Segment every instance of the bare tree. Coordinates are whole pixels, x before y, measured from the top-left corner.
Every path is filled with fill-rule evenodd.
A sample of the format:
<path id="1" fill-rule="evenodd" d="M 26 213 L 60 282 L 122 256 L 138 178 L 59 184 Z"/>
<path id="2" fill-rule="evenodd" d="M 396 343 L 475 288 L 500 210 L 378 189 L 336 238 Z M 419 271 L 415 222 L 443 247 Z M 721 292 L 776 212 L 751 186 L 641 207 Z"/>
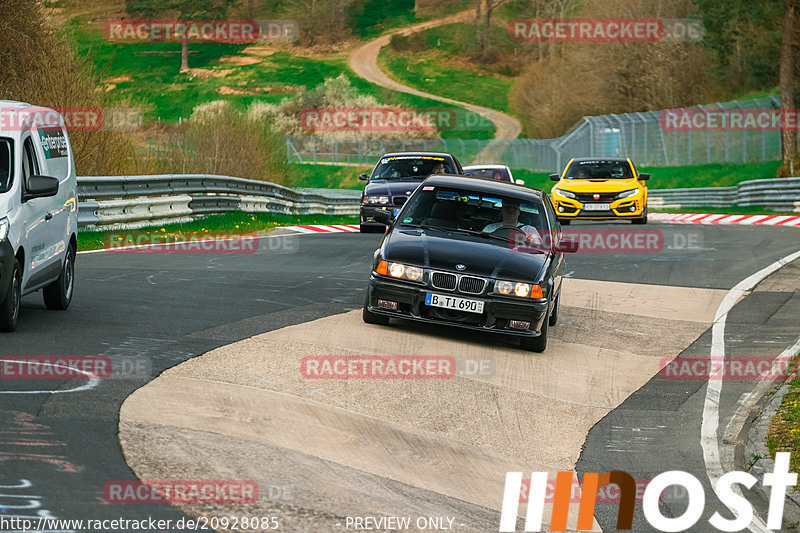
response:
<path id="1" fill-rule="evenodd" d="M 779 80 L 782 117 L 787 117 L 793 112 L 794 106 L 795 72 L 795 48 L 797 40 L 796 28 L 800 20 L 800 8 L 796 0 L 784 0 L 785 11 L 783 20 Z M 781 130 L 781 142 L 782 164 L 777 173 L 777 177 L 795 176 L 795 164 L 797 157 L 797 145 L 796 132 L 784 126 Z"/>
<path id="2" fill-rule="evenodd" d="M 485 54 L 489 48 L 490 44 L 491 24 L 491 20 L 492 12 L 497 8 L 510 0 L 476 0 L 476 35 L 482 53 Z"/>

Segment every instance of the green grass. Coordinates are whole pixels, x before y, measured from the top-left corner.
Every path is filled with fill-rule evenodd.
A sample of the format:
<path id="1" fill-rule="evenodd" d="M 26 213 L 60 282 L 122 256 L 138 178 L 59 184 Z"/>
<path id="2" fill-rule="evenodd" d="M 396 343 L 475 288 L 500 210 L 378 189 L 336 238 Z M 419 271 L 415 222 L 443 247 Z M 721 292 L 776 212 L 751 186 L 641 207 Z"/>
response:
<path id="1" fill-rule="evenodd" d="M 782 399 L 782 403 L 770 424 L 767 442 L 770 454 L 774 457 L 777 452 L 791 452 L 790 467 L 790 472 L 797 472 L 800 467 L 800 380 L 795 377 L 789 383 L 789 389 Z M 792 368 L 796 371 L 798 358 L 794 358 Z"/>
<path id="2" fill-rule="evenodd" d="M 509 77 L 477 72 L 471 69 L 456 66 L 448 63 L 447 59 L 453 56 L 445 50 L 432 49 L 418 52 L 396 52 L 389 45 L 381 50 L 378 63 L 395 78 L 408 85 L 430 93 L 506 112 L 509 111 L 509 94 L 514 80 Z M 438 27 L 432 37 L 436 40 L 443 30 L 455 26 L 465 26 L 463 23 Z"/>
<path id="3" fill-rule="evenodd" d="M 78 235 L 78 251 L 102 249 L 109 246 L 107 234 L 125 235 L 129 234 L 135 237 L 142 234 L 157 234 L 174 236 L 179 235 L 187 239 L 200 238 L 203 234 L 221 232 L 232 234 L 242 234 L 270 230 L 279 226 L 306 224 L 358 224 L 358 217 L 331 215 L 289 215 L 262 213 L 229 212 L 200 218 L 188 222 L 149 227 L 133 230 L 81 230 Z"/>
<path id="4" fill-rule="evenodd" d="M 360 13 L 354 17 L 351 26 L 354 35 L 364 40 L 372 39 L 390 29 L 407 26 L 426 19 L 416 19 L 414 11 L 414 0 L 366 0 Z"/>
<path id="5" fill-rule="evenodd" d="M 647 183 L 648 188 L 654 189 L 731 186 L 746 180 L 772 177 L 780 162 L 766 162 L 743 165 L 709 165 L 678 167 L 641 167 L 639 171 L 652 173 L 652 178 Z M 363 182 L 358 181 L 358 175 L 363 172 L 369 173 L 371 169 L 370 165 L 358 166 L 348 166 L 329 164 L 294 164 L 290 167 L 297 177 L 294 187 L 312 187 L 358 189 L 363 188 Z M 549 173 L 541 172 L 534 172 L 524 169 L 512 169 L 514 178 L 524 180 L 527 186 L 549 191 L 555 183 L 549 179 Z M 749 213 L 748 208 L 741 207 L 738 212 Z M 775 213 L 764 209 L 764 213 Z M 719 210 L 710 212 L 724 212 Z"/>
<path id="6" fill-rule="evenodd" d="M 370 165 L 364 165 L 363 167 L 353 166 L 318 164 L 292 164 L 291 168 L 296 178 L 295 187 L 323 188 L 344 189 L 363 189 L 364 183 L 357 178 L 363 172 L 369 174 L 371 170 Z"/>
<path id="7" fill-rule="evenodd" d="M 333 56 L 325 59 L 304 57 L 282 51 L 263 58 L 259 64 L 237 65 L 220 61 L 222 57 L 239 55 L 246 45 L 217 43 L 191 43 L 189 61 L 190 68 L 200 68 L 209 70 L 209 78 L 180 73 L 180 54 L 176 53 L 167 56 L 138 54 L 147 51 L 180 51 L 180 43 L 110 43 L 104 40 L 101 27 L 89 25 L 82 17 L 70 21 L 65 28 L 73 37 L 79 55 L 89 54 L 104 79 L 118 79 L 114 83 L 113 96 L 119 101 L 131 100 L 144 108 L 146 122 L 157 121 L 174 122 L 190 116 L 194 107 L 203 103 L 216 100 L 231 101 L 238 109 L 244 109 L 256 100 L 273 103 L 294 95 L 299 91 L 321 85 L 325 80 L 344 74 L 359 93 L 373 97 L 381 104 L 416 108 L 443 107 L 440 102 L 386 89 L 357 77 L 349 67 L 345 55 Z M 446 138 L 463 138 L 465 132 L 445 131 L 441 135 Z M 475 123 L 488 122 L 475 114 L 461 110 Z M 491 138 L 495 131 L 490 122 L 490 128 L 478 138 Z M 222 94 L 218 91 L 232 90 L 255 94 Z"/>
<path id="8" fill-rule="evenodd" d="M 716 164 L 678 167 L 639 167 L 640 172 L 650 173 L 652 177 L 647 183 L 648 188 L 657 189 L 680 188 L 715 187 L 733 186 L 742 181 L 765 178 L 773 178 L 780 164 L 779 160 L 746 164 Z"/>

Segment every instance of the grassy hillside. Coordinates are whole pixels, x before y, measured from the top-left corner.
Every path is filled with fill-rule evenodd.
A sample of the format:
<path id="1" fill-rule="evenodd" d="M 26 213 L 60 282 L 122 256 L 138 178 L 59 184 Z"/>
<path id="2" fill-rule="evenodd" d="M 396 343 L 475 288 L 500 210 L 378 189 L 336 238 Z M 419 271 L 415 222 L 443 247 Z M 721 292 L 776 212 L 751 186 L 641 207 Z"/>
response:
<path id="1" fill-rule="evenodd" d="M 506 112 L 510 110 L 509 95 L 513 82 L 513 71 L 505 70 L 504 74 L 493 72 L 487 68 L 476 68 L 462 60 L 464 44 L 474 40 L 474 28 L 471 24 L 457 23 L 429 29 L 407 39 L 395 38 L 394 44 L 383 48 L 378 60 L 381 67 L 399 81 L 424 91 L 466 102 Z"/>
<path id="2" fill-rule="evenodd" d="M 372 96 L 382 104 L 409 107 L 442 107 L 440 102 L 385 89 L 357 77 L 348 66 L 346 53 L 319 55 L 299 55 L 267 46 L 250 46 L 242 44 L 208 43 L 190 44 L 189 73 L 180 73 L 180 45 L 176 43 L 111 43 L 104 41 L 101 27 L 78 17 L 70 20 L 66 27 L 73 37 L 80 55 L 89 54 L 106 82 L 105 88 L 119 101 L 134 100 L 144 108 L 146 121 L 176 122 L 191 115 L 192 109 L 199 104 L 215 100 L 227 100 L 242 110 L 256 100 L 273 103 L 319 85 L 327 79 L 345 74 L 360 94 Z M 477 115 L 463 111 L 483 126 L 477 133 L 477 138 L 488 139 L 494 135 L 494 125 Z M 475 138 L 474 132 L 446 131 L 441 134 L 446 138 Z"/>

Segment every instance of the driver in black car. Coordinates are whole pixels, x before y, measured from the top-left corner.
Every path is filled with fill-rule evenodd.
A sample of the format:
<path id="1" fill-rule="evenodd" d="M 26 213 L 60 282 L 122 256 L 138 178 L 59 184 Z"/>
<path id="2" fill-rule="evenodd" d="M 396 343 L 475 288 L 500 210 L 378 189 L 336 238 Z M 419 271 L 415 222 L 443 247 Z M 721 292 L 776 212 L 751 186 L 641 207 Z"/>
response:
<path id="1" fill-rule="evenodd" d="M 533 226 L 519 222 L 520 208 L 520 203 L 509 199 L 505 199 L 502 204 L 501 209 L 502 222 L 498 222 L 490 224 L 484 227 L 482 232 L 509 238 L 512 238 L 520 244 L 541 244 L 541 238 L 536 228 Z"/>

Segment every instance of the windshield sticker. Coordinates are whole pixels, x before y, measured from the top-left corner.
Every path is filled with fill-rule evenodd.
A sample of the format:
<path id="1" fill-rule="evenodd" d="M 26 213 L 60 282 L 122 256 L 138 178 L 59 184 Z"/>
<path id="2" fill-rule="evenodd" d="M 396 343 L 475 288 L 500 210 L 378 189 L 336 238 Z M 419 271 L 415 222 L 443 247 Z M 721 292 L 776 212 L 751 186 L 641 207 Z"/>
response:
<path id="1" fill-rule="evenodd" d="M 395 156 L 387 158 L 381 160 L 381 163 L 384 164 L 389 161 L 400 160 L 417 159 L 439 161 L 445 161 L 445 158 L 441 157 L 428 156 L 411 155 L 407 156 Z"/>
<path id="2" fill-rule="evenodd" d="M 63 132 L 58 128 L 50 128 L 46 129 L 42 128 L 39 131 L 41 146 L 47 159 L 65 157 L 67 157 L 68 153 L 67 141 Z"/>
<path id="3" fill-rule="evenodd" d="M 408 217 L 403 219 L 403 223 L 410 223 L 414 220 L 413 219 L 412 217 Z"/>
<path id="4" fill-rule="evenodd" d="M 423 187 L 423 190 L 427 191 L 430 190 L 434 190 L 434 187 L 432 186 L 427 186 Z"/>

